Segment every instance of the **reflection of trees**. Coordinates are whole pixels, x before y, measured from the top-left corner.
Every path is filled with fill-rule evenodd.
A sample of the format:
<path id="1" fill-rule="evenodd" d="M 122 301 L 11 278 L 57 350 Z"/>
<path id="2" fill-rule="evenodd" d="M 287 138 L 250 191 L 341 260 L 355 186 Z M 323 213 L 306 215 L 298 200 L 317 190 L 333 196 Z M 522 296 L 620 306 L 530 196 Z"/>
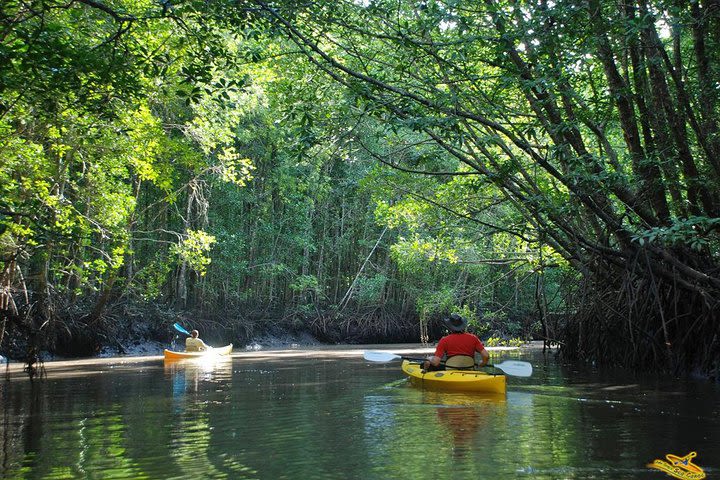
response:
<path id="1" fill-rule="evenodd" d="M 375 464 L 382 463 L 382 459 L 387 455 L 387 445 L 396 440 L 395 436 L 395 432 L 397 428 L 397 406 L 393 404 L 392 399 L 389 395 L 383 395 L 373 394 L 364 396 L 363 403 L 364 432 L 366 443 L 366 448 L 371 463 Z"/>
<path id="2" fill-rule="evenodd" d="M 21 463 L 13 465 L 5 458 L 3 462 L 2 478 L 81 478 L 94 475 L 88 472 L 102 472 L 103 476 L 141 479 L 150 478 L 126 453 L 126 426 L 121 412 L 122 406 L 118 404 L 112 405 L 107 409 L 94 410 L 91 415 L 73 415 L 69 422 L 51 422 L 47 415 L 52 399 L 43 388 L 33 385 L 30 393 L 28 405 L 15 405 L 19 411 L 20 415 L 5 409 L 5 420 L 2 424 L 7 425 L 10 417 L 24 419 L 20 424 L 22 442 L 17 443 L 23 453 Z M 14 434 L 3 428 L 3 437 Z M 20 414 L 27 406 L 27 415 Z"/>
<path id="3" fill-rule="evenodd" d="M 213 436 L 214 427 L 209 407 L 213 404 L 208 397 L 219 389 L 229 389 L 232 379 L 232 360 L 229 356 L 207 359 L 201 359 L 166 362 L 164 368 L 171 381 L 173 404 L 172 424 L 169 428 L 171 438 L 169 444 L 173 470 L 177 470 L 177 476 L 193 478 L 231 478 L 236 479 L 257 478 L 256 471 L 240 463 L 234 458 L 214 451 Z M 227 397 L 221 403 L 230 402 Z"/>
<path id="4" fill-rule="evenodd" d="M 29 414 L 26 412 L 18 412 L 17 405 L 13 402 L 17 397 L 14 398 L 9 395 L 9 383 L 0 383 L 0 404 L 2 405 L 3 419 L 0 425 L 0 478 L 5 478 L 9 476 L 10 472 L 16 470 L 19 465 L 31 462 L 34 454 L 24 454 L 28 451 L 24 446 L 27 435 L 25 426 L 27 425 Z"/>
<path id="5" fill-rule="evenodd" d="M 348 371 L 339 368 L 336 361 L 314 361 L 303 368 L 295 362 L 290 363 L 282 359 L 269 359 L 255 364 L 243 364 L 241 373 L 245 388 L 234 389 L 230 414 L 234 430 L 229 432 L 234 440 L 234 450 L 241 453 L 245 463 L 255 465 L 262 478 L 295 478 L 300 479 L 333 478 L 365 478 L 357 473 L 366 469 L 364 447 L 359 440 L 348 436 L 362 427 L 362 416 L 356 413 L 362 406 L 362 391 L 348 386 Z"/>
<path id="6" fill-rule="evenodd" d="M 38 384 L 20 383 L 0 385 L 0 411 L 3 416 L 0 422 L 0 478 L 162 478 L 194 476 L 198 478 L 252 478 L 253 471 L 232 459 L 211 450 L 214 442 L 211 413 L 206 410 L 214 395 L 230 396 L 224 391 L 231 383 L 232 361 L 209 364 L 195 364 L 169 369 L 165 380 L 153 364 L 151 375 L 139 375 L 135 368 L 128 374 L 104 374 L 106 366 L 58 381 L 50 381 Z M 176 372 L 189 388 L 183 392 L 182 408 L 173 411 L 172 381 Z"/>
<path id="7" fill-rule="evenodd" d="M 78 431 L 78 459 L 76 464 L 78 472 L 83 476 L 90 472 L 100 472 L 107 477 L 120 477 L 142 479 L 151 478 L 127 453 L 127 445 L 126 436 L 127 428 L 125 421 L 124 405 L 115 404 L 105 411 L 101 410 L 91 417 L 81 420 L 81 426 Z M 64 432 L 56 432 L 54 442 L 62 446 Z"/>
<path id="8" fill-rule="evenodd" d="M 575 396 L 566 397 L 567 393 L 572 391 L 568 386 L 532 386 L 533 393 L 513 392 L 508 394 L 508 401 L 511 411 L 506 429 L 515 432 L 513 463 L 541 471 L 545 469 L 570 468 L 587 464 L 588 454 L 586 450 L 588 438 L 591 433 L 577 428 L 581 423 L 582 406 Z"/>
<path id="9" fill-rule="evenodd" d="M 203 411 L 206 406 L 202 403 L 195 403 L 192 407 L 185 411 L 172 428 L 173 437 L 170 444 L 173 461 L 180 471 L 188 475 L 195 475 L 199 478 L 206 477 L 218 477 L 219 473 L 208 457 L 208 451 L 210 447 L 211 431 L 207 413 Z"/>

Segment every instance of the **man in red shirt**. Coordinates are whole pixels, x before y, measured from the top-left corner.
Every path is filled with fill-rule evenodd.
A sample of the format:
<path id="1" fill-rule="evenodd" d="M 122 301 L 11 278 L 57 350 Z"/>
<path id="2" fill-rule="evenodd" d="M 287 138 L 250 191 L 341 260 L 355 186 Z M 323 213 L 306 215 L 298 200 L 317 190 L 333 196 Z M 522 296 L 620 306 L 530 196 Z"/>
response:
<path id="1" fill-rule="evenodd" d="M 454 356 L 460 355 L 474 358 L 475 351 L 479 353 L 481 357 L 481 363 L 477 366 L 482 367 L 488 363 L 489 355 L 483 344 L 478 337 L 465 331 L 467 327 L 467 320 L 458 314 L 452 313 L 449 318 L 445 318 L 443 321 L 451 333 L 441 338 L 437 345 L 435 353 L 424 362 L 424 370 L 438 369 L 443 358 L 449 359 Z"/>

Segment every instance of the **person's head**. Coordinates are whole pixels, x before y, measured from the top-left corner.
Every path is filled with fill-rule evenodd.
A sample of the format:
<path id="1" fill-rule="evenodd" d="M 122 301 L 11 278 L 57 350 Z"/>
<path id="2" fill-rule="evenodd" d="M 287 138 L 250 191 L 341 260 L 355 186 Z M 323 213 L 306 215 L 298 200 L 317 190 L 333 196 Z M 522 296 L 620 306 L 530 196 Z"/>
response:
<path id="1" fill-rule="evenodd" d="M 199 332 L 197 330 L 193 330 L 189 333 L 191 333 L 191 337 L 193 338 L 197 338 L 199 336 Z"/>
<path id="2" fill-rule="evenodd" d="M 448 317 L 443 320 L 446 327 L 453 333 L 460 333 L 464 332 L 467 327 L 468 323 L 466 319 L 457 313 L 453 313 Z"/>

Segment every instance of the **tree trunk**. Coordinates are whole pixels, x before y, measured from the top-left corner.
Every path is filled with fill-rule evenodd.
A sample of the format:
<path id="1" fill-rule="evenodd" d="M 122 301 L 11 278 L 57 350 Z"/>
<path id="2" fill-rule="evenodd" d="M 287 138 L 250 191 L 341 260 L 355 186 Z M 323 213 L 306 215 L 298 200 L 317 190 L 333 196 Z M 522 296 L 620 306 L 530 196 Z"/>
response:
<path id="1" fill-rule="evenodd" d="M 712 154 L 711 163 L 718 177 L 720 177 L 720 134 L 717 121 L 717 107 L 718 95 L 713 85 L 710 63 L 706 48 L 707 24 L 714 25 L 716 29 L 720 29 L 720 1 L 706 2 L 709 6 L 701 5 L 699 1 L 691 1 L 690 6 L 693 19 L 692 27 L 694 52 L 697 64 L 697 71 L 699 87 L 698 102 L 701 118 L 700 122 L 702 134 L 706 139 Z M 720 37 L 716 31 L 716 37 Z M 709 5 L 714 2 L 714 6 Z"/>

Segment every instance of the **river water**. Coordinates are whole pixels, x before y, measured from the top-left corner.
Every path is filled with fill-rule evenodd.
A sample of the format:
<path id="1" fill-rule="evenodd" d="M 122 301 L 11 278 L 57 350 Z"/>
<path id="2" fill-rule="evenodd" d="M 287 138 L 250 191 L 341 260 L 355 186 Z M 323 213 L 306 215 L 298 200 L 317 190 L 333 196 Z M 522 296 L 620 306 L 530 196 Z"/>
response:
<path id="1" fill-rule="evenodd" d="M 83 362 L 47 363 L 47 379 L 31 383 L 18 374 L 0 382 L 0 477 L 10 479 L 144 479 L 449 479 L 510 478 L 533 479 L 660 479 L 672 477 L 645 465 L 670 453 L 681 457 L 696 451 L 693 461 L 710 478 L 720 475 L 720 387 L 710 383 L 570 367 L 537 350 L 492 352 L 494 363 L 513 358 L 532 362 L 535 371 L 530 378 L 508 377 L 508 392 L 504 397 L 430 392 L 407 385 L 397 363 L 370 364 L 362 359 L 362 348 L 327 350 L 241 353 L 226 361 L 165 363 L 161 357 L 99 359 Z"/>

